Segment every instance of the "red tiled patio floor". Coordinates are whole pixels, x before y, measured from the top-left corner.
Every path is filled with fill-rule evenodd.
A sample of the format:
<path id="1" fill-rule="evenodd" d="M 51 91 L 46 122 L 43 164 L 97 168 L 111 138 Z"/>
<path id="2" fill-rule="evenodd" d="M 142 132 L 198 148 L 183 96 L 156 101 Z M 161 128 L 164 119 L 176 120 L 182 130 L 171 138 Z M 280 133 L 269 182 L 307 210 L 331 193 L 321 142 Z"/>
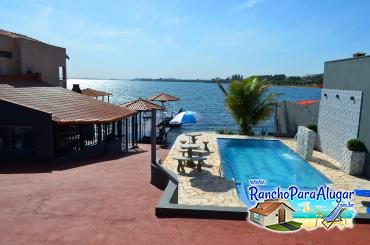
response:
<path id="1" fill-rule="evenodd" d="M 154 208 L 161 194 L 159 190 L 149 184 L 150 172 L 149 160 L 150 151 L 113 160 L 100 159 L 98 163 L 47 173 L 11 174 L 0 174 L 0 244 L 40 244 L 45 243 L 62 244 L 66 243 L 71 244 L 241 244 L 370 244 L 370 225 L 356 225 L 354 229 L 349 229 L 345 231 L 334 230 L 326 231 L 322 230 L 311 232 L 301 231 L 291 234 L 279 234 L 266 231 L 245 222 L 235 221 L 202 220 L 190 219 L 157 219 L 154 214 Z M 167 154 L 167 150 L 159 150 L 158 155 L 163 157 Z M 149 150 L 147 145 L 142 148 Z"/>

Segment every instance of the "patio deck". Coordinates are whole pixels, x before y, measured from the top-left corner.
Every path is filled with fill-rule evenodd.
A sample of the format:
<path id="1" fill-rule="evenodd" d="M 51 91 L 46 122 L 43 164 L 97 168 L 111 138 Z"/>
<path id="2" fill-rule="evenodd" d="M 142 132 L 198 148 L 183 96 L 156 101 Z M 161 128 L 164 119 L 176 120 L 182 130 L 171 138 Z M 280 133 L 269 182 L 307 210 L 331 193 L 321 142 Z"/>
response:
<path id="1" fill-rule="evenodd" d="M 48 169 L 34 173 L 22 173 L 18 172 L 8 173 L 0 172 L 0 244 L 157 244 L 235 244 L 247 242 L 253 244 L 316 244 L 333 242 L 333 244 L 369 244 L 369 225 L 357 225 L 344 233 L 335 228 L 328 231 L 321 229 L 312 232 L 302 231 L 292 234 L 279 234 L 264 230 L 246 222 L 221 220 L 167 219 L 159 219 L 154 216 L 154 209 L 162 192 L 149 184 L 150 172 L 150 153 L 148 145 L 140 145 L 145 152 L 134 154 L 124 157 L 95 159 L 94 161 L 77 163 L 73 166 L 61 166 L 61 171 L 52 171 Z M 168 150 L 158 149 L 158 156 L 163 159 L 167 154 Z"/>
<path id="2" fill-rule="evenodd" d="M 170 169 L 177 174 L 179 181 L 179 203 L 193 205 L 211 205 L 231 207 L 239 207 L 244 206 L 239 199 L 235 190 L 233 182 L 220 177 L 220 157 L 218 152 L 217 137 L 228 138 L 257 138 L 262 139 L 262 137 L 254 137 L 235 135 L 219 135 L 215 133 L 207 132 L 203 132 L 201 136 L 197 138 L 199 143 L 204 140 L 209 141 L 209 146 L 211 153 L 208 157 L 207 164 L 200 173 L 196 170 L 185 167 L 187 174 L 177 173 L 177 162 L 172 158 L 180 154 L 177 150 L 181 145 L 180 140 L 188 140 L 187 136 L 183 135 L 179 135 L 163 164 L 166 168 Z M 326 176 L 332 181 L 331 188 L 338 190 L 346 190 L 350 191 L 356 189 L 370 189 L 370 181 L 368 180 L 352 176 L 344 173 L 340 171 L 340 163 L 328 156 L 318 151 L 314 151 L 313 156 L 313 160 L 308 162 L 314 167 Z M 370 198 L 355 196 L 353 202 L 358 212 L 365 212 L 365 208 L 362 206 L 361 201 L 370 201 Z M 290 148 L 295 150 L 295 140 L 287 138 L 263 137 L 263 139 L 278 139 Z"/>

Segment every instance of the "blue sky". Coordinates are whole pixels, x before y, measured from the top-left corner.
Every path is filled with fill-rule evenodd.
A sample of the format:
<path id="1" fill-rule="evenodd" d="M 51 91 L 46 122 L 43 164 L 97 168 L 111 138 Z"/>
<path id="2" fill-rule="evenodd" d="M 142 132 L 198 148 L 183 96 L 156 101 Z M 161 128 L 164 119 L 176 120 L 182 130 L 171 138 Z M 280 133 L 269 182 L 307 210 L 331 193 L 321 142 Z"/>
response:
<path id="1" fill-rule="evenodd" d="M 369 15 L 370 1 L 364 0 L 237 0 L 233 1 L 229 0 L 145 0 L 104 0 L 72 0 L 55 1 L 37 0 L 0 0 L 0 28 L 28 35 L 51 44 L 65 47 L 70 58 L 68 62 L 68 77 L 83 77 L 116 78 L 152 77 L 201 78 L 225 77 L 235 73 L 246 75 L 285 73 L 289 75 L 302 75 L 323 72 L 323 62 L 329 60 L 350 57 L 354 51 L 370 52 L 370 19 Z"/>

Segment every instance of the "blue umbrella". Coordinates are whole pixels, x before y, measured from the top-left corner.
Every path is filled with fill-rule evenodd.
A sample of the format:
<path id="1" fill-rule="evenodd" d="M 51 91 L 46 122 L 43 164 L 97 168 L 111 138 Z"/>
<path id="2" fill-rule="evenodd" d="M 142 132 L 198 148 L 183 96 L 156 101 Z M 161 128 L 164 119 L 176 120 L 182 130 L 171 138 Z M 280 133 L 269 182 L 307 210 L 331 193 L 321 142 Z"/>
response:
<path id="1" fill-rule="evenodd" d="M 204 119 L 201 115 L 196 112 L 190 111 L 186 111 L 178 114 L 169 122 L 171 125 L 176 125 L 184 123 L 196 123 Z"/>

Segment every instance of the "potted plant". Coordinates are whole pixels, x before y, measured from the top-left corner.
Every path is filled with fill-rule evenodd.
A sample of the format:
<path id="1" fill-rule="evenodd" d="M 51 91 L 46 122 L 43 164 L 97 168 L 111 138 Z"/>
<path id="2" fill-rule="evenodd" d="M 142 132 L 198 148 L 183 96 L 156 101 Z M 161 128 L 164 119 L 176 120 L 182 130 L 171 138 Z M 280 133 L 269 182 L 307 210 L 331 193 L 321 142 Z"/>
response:
<path id="1" fill-rule="evenodd" d="M 365 145 L 362 141 L 355 139 L 351 139 L 347 141 L 347 148 L 345 149 L 344 160 L 341 168 L 343 172 L 353 175 L 361 175 L 363 171 L 363 169 L 365 158 L 365 153 L 367 149 Z"/>
<path id="2" fill-rule="evenodd" d="M 317 133 L 317 125 L 313 124 L 309 124 L 308 126 L 307 124 L 307 128 Z"/>

